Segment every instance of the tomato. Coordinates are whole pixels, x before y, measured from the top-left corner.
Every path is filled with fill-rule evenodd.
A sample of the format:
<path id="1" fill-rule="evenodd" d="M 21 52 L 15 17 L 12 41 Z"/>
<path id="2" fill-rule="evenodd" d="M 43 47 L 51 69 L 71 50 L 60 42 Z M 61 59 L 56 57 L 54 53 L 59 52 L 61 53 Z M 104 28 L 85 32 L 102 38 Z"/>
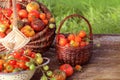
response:
<path id="1" fill-rule="evenodd" d="M 73 40 L 70 41 L 70 46 L 77 47 L 79 46 L 79 42 L 77 42 Z"/>
<path id="2" fill-rule="evenodd" d="M 33 52 L 32 51 L 31 58 L 35 58 L 35 54 L 37 53 Z"/>
<path id="3" fill-rule="evenodd" d="M 27 18 L 28 14 L 28 13 L 25 9 L 21 9 L 21 11 L 20 9 L 18 13 L 19 17 L 23 18 Z"/>
<path id="4" fill-rule="evenodd" d="M 57 40 L 60 40 L 60 38 L 64 38 L 66 37 L 62 34 L 58 34 L 57 36 Z"/>
<path id="5" fill-rule="evenodd" d="M 55 23 L 55 18 L 53 17 L 51 18 L 50 19 L 50 23 Z"/>
<path id="6" fill-rule="evenodd" d="M 61 46 L 65 46 L 68 42 L 66 38 L 60 38 L 59 41 L 59 45 Z"/>
<path id="7" fill-rule="evenodd" d="M 3 65 L 5 61 L 1 59 L 0 60 L 0 65 Z"/>
<path id="8" fill-rule="evenodd" d="M 34 30 L 38 32 L 43 30 L 45 28 L 45 24 L 39 19 L 35 19 L 35 20 L 31 22 L 31 26 Z"/>
<path id="9" fill-rule="evenodd" d="M 3 69 L 3 65 L 0 65 L 0 71 L 4 70 Z"/>
<path id="10" fill-rule="evenodd" d="M 9 64 L 13 66 L 14 65 L 16 65 L 17 61 L 15 60 L 11 60 L 10 59 Z"/>
<path id="11" fill-rule="evenodd" d="M 79 36 L 82 38 L 86 36 L 86 32 L 82 30 L 82 31 L 79 32 Z"/>
<path id="12" fill-rule="evenodd" d="M 46 26 L 48 24 L 48 20 L 46 19 L 45 19 L 41 21 L 45 22 L 44 23 Z"/>
<path id="13" fill-rule="evenodd" d="M 39 18 L 39 12 L 35 10 L 34 10 L 28 13 L 28 19 L 30 22 L 34 21 L 34 20 Z"/>
<path id="14" fill-rule="evenodd" d="M 52 75 L 53 78 L 55 78 L 55 80 L 66 80 L 66 73 L 64 71 L 57 69 L 55 70 L 54 71 Z"/>
<path id="15" fill-rule="evenodd" d="M 6 69 L 7 72 L 12 72 L 14 68 L 12 65 L 7 65 L 5 69 Z"/>
<path id="16" fill-rule="evenodd" d="M 14 58 L 19 59 L 21 59 L 19 58 L 23 55 L 19 54 L 21 53 L 16 52 L 12 53 L 14 57 Z"/>
<path id="17" fill-rule="evenodd" d="M 73 73 L 74 72 L 72 66 L 69 64 L 64 64 L 60 66 L 60 70 L 64 71 L 65 72 L 67 77 L 71 76 Z"/>
<path id="18" fill-rule="evenodd" d="M 80 44 L 81 47 L 85 47 L 86 46 L 86 42 L 82 41 Z"/>
<path id="19" fill-rule="evenodd" d="M 74 40 L 75 39 L 75 35 L 73 34 L 69 34 L 67 38 L 69 41 Z"/>
<path id="20" fill-rule="evenodd" d="M 29 3 L 28 3 L 26 7 L 26 9 L 29 13 L 30 12 L 33 10 L 39 10 L 40 8 L 38 7 L 40 7 L 38 3 L 33 1 Z"/>
<path id="21" fill-rule="evenodd" d="M 82 40 L 81 37 L 77 36 L 75 36 L 75 42 L 79 42 L 79 44 Z"/>
<path id="22" fill-rule="evenodd" d="M 41 20 L 45 20 L 46 18 L 46 14 L 44 13 L 40 13 L 39 17 L 40 17 Z"/>
<path id="23" fill-rule="evenodd" d="M 5 32 L 7 30 L 7 26 L 1 23 L 0 24 L 0 32 Z"/>
<path id="24" fill-rule="evenodd" d="M 0 38 L 3 38 L 7 35 L 5 33 L 1 32 L 0 33 Z"/>
<path id="25" fill-rule="evenodd" d="M 26 66 L 24 61 L 22 61 L 18 63 L 20 68 L 25 69 L 29 68 Z"/>
<path id="26" fill-rule="evenodd" d="M 33 64 L 31 64 L 29 68 L 30 70 L 34 70 L 35 69 L 35 65 Z"/>
<path id="27" fill-rule="evenodd" d="M 7 15 L 5 16 L 10 17 L 13 12 L 12 9 L 8 8 L 7 9 L 3 9 L 3 11 L 2 11 L 4 15 Z"/>
<path id="28" fill-rule="evenodd" d="M 29 61 L 29 59 L 27 57 L 23 56 L 21 56 L 20 59 L 24 61 Z"/>
<path id="29" fill-rule="evenodd" d="M 21 10 L 22 9 L 22 5 L 18 3 L 16 5 L 17 11 Z"/>
<path id="30" fill-rule="evenodd" d="M 35 35 L 35 31 L 30 27 L 32 26 L 27 25 L 25 26 L 21 29 L 21 32 L 27 37 L 33 37 Z"/>

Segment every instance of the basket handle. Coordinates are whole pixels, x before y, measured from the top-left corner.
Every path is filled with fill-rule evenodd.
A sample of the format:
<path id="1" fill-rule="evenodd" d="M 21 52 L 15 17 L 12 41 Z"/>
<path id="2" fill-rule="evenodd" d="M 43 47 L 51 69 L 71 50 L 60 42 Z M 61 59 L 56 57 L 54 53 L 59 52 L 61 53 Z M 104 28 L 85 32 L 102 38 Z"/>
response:
<path id="1" fill-rule="evenodd" d="M 60 24 L 58 28 L 57 35 L 61 34 L 60 33 L 60 30 L 65 21 L 70 18 L 75 17 L 81 18 L 85 20 L 84 21 L 87 23 L 89 30 L 89 38 L 92 42 L 93 38 L 93 37 L 91 25 L 88 20 L 84 17 L 78 14 L 74 14 L 70 15 L 64 18 L 60 23 Z"/>

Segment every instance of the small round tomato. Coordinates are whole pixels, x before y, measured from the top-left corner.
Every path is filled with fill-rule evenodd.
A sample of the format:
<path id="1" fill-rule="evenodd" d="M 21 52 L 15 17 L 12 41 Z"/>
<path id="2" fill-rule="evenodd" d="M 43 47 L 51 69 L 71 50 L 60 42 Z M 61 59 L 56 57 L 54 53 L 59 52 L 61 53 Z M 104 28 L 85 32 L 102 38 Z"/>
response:
<path id="1" fill-rule="evenodd" d="M 25 63 L 26 62 L 23 61 L 19 62 L 19 67 L 23 69 L 27 69 L 28 68 Z"/>
<path id="2" fill-rule="evenodd" d="M 3 65 L 0 65 L 0 71 L 4 70 L 3 69 Z"/>
<path id="3" fill-rule="evenodd" d="M 12 72 L 14 69 L 15 68 L 11 65 L 7 65 L 5 69 L 6 69 L 7 72 Z"/>
<path id="4" fill-rule="evenodd" d="M 27 18 L 28 14 L 28 13 L 25 9 L 21 9 L 21 11 L 20 9 L 18 13 L 19 17 L 23 18 Z"/>
<path id="5" fill-rule="evenodd" d="M 79 42 L 79 44 L 82 40 L 81 37 L 77 36 L 75 36 L 75 42 Z"/>
<path id="6" fill-rule="evenodd" d="M 12 53 L 14 57 L 14 58 L 19 59 L 21 59 L 19 58 L 23 55 L 19 54 L 21 53 L 16 52 Z"/>
<path id="7" fill-rule="evenodd" d="M 48 20 L 46 19 L 45 19 L 41 21 L 45 22 L 44 23 L 46 26 L 48 24 Z"/>
<path id="8" fill-rule="evenodd" d="M 34 10 L 28 13 L 28 20 L 31 22 L 38 18 L 39 18 L 39 12 L 35 10 Z"/>
<path id="9" fill-rule="evenodd" d="M 0 38 L 4 38 L 6 36 L 5 33 L 1 32 L 0 33 Z"/>
<path id="10" fill-rule="evenodd" d="M 59 41 L 59 45 L 61 46 L 65 46 L 68 42 L 66 38 L 60 38 Z"/>
<path id="11" fill-rule="evenodd" d="M 79 36 L 82 38 L 86 36 L 86 32 L 82 30 L 82 31 L 79 32 Z"/>
<path id="12" fill-rule="evenodd" d="M 82 41 L 80 44 L 81 47 L 85 47 L 86 46 L 86 42 Z"/>
<path id="13" fill-rule="evenodd" d="M 12 9 L 8 8 L 6 9 L 5 9 L 2 11 L 5 16 L 10 17 L 13 12 Z"/>
<path id="14" fill-rule="evenodd" d="M 0 32 L 5 32 L 7 30 L 7 26 L 5 24 L 1 23 L 0 24 Z"/>
<path id="15" fill-rule="evenodd" d="M 33 52 L 32 51 L 31 58 L 35 58 L 35 54 L 37 53 Z"/>
<path id="16" fill-rule="evenodd" d="M 64 64 L 60 66 L 60 70 L 64 71 L 65 72 L 67 77 L 71 76 L 73 73 L 74 72 L 72 66 L 69 64 Z"/>
<path id="17" fill-rule="evenodd" d="M 18 3 L 16 5 L 17 11 L 21 10 L 22 9 L 22 5 Z"/>
<path id="18" fill-rule="evenodd" d="M 33 1 L 29 3 L 28 3 L 26 7 L 26 9 L 29 13 L 30 12 L 34 10 L 39 10 L 40 8 L 38 7 L 40 7 L 38 3 Z"/>
<path id="19" fill-rule="evenodd" d="M 24 61 L 29 61 L 29 59 L 27 57 L 23 56 L 21 56 L 20 59 Z"/>
<path id="20" fill-rule="evenodd" d="M 10 59 L 9 64 L 13 66 L 14 65 L 16 65 L 17 61 L 15 60 L 11 60 Z"/>
<path id="21" fill-rule="evenodd" d="M 67 38 L 69 41 L 74 40 L 75 40 L 75 35 L 73 34 L 69 34 Z"/>
<path id="22" fill-rule="evenodd" d="M 39 17 L 40 17 L 41 20 L 45 20 L 46 18 L 46 14 L 44 13 L 40 13 Z"/>

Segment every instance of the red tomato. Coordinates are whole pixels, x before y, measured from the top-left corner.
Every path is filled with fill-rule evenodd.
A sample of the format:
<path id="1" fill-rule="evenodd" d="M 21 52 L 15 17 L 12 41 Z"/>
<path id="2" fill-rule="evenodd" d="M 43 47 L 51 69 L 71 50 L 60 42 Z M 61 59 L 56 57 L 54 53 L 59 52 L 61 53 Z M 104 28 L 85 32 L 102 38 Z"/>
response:
<path id="1" fill-rule="evenodd" d="M 0 65 L 0 71 L 2 71 L 3 67 L 3 65 Z"/>
<path id="2" fill-rule="evenodd" d="M 39 17 L 40 17 L 41 20 L 45 20 L 46 18 L 46 14 L 44 13 L 40 13 Z"/>
<path id="3" fill-rule="evenodd" d="M 32 51 L 31 58 L 35 58 L 35 54 L 37 53 L 33 52 Z"/>
<path id="4" fill-rule="evenodd" d="M 5 9 L 2 11 L 4 15 L 7 15 L 5 16 L 10 17 L 13 12 L 12 9 L 8 8 L 6 9 Z"/>
<path id="5" fill-rule="evenodd" d="M 19 54 L 21 53 L 16 52 L 12 53 L 14 57 L 14 58 L 19 59 L 21 59 L 19 58 L 23 55 Z"/>
<path id="6" fill-rule="evenodd" d="M 86 42 L 83 42 L 83 40 L 80 44 L 81 47 L 85 47 L 86 46 Z"/>
<path id="7" fill-rule="evenodd" d="M 27 69 L 29 67 L 26 66 L 24 61 L 20 61 L 22 62 L 19 62 L 19 67 L 23 69 Z"/>
<path id="8" fill-rule="evenodd" d="M 60 66 L 60 70 L 64 71 L 65 72 L 67 77 L 71 76 L 73 73 L 74 72 L 72 66 L 68 64 L 64 64 Z"/>
<path id="9" fill-rule="evenodd" d="M 68 42 L 66 38 L 60 38 L 59 41 L 59 45 L 61 46 L 65 46 Z"/>
<path id="10" fill-rule="evenodd" d="M 6 36 L 5 33 L 1 32 L 0 33 L 0 38 L 4 38 Z"/>
<path id="11" fill-rule="evenodd" d="M 17 61 L 15 60 L 11 60 L 10 59 L 9 64 L 13 66 L 14 65 L 16 65 Z"/>
<path id="12" fill-rule="evenodd" d="M 17 3 L 16 5 L 17 11 L 21 10 L 22 6 L 21 4 Z"/>
<path id="13" fill-rule="evenodd" d="M 60 38 L 64 38 L 66 37 L 62 34 L 58 34 L 60 35 L 57 35 L 57 40 L 60 40 Z"/>
<path id="14" fill-rule="evenodd" d="M 45 19 L 41 21 L 45 22 L 44 23 L 46 26 L 48 24 L 48 20 L 46 19 Z"/>
<path id="15" fill-rule="evenodd" d="M 25 9 L 21 9 L 20 11 L 19 9 L 18 15 L 22 18 L 27 18 L 28 14 L 28 13 Z"/>
<path id="16" fill-rule="evenodd" d="M 27 57 L 23 56 L 21 56 L 20 59 L 24 61 L 29 61 L 29 59 Z"/>
<path id="17" fill-rule="evenodd" d="M 39 18 L 39 12 L 35 10 L 34 10 L 30 12 L 29 12 L 28 16 L 28 20 L 31 22 L 37 18 Z"/>
<path id="18" fill-rule="evenodd" d="M 86 32 L 82 30 L 82 31 L 79 32 L 79 36 L 82 38 L 86 36 Z"/>

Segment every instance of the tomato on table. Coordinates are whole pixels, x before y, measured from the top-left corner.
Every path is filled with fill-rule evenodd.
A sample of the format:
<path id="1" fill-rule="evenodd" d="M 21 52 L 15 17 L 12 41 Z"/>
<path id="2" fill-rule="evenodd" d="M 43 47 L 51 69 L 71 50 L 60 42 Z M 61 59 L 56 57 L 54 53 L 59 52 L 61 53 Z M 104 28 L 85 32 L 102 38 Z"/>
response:
<path id="1" fill-rule="evenodd" d="M 21 11 L 20 9 L 18 13 L 19 17 L 23 18 L 27 18 L 28 17 L 28 13 L 25 9 L 21 9 Z"/>

